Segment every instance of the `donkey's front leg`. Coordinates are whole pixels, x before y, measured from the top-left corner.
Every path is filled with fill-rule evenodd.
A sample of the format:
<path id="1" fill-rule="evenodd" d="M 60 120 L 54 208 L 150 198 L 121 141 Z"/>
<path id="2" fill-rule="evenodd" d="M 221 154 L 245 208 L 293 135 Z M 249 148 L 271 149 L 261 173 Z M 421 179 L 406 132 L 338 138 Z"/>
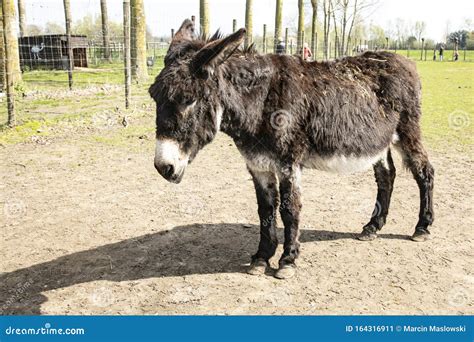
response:
<path id="1" fill-rule="evenodd" d="M 299 254 L 299 216 L 302 205 L 301 200 L 300 184 L 301 180 L 301 167 L 293 164 L 292 166 L 284 167 L 279 175 L 280 181 L 280 195 L 281 199 L 280 206 L 280 212 L 282 220 L 284 224 L 284 234 L 285 238 L 284 245 L 284 251 L 279 262 L 279 268 L 274 276 L 280 279 L 291 278 L 295 273 L 295 261 Z"/>
<path id="2" fill-rule="evenodd" d="M 269 264 L 268 261 L 275 253 L 278 243 L 276 232 L 276 209 L 279 203 L 277 182 L 277 178 L 275 172 L 255 170 L 248 167 L 249 171 L 252 175 L 257 197 L 258 207 L 258 212 L 260 220 L 260 241 L 257 253 L 253 255 L 251 265 L 247 272 L 250 274 L 263 274 Z"/>

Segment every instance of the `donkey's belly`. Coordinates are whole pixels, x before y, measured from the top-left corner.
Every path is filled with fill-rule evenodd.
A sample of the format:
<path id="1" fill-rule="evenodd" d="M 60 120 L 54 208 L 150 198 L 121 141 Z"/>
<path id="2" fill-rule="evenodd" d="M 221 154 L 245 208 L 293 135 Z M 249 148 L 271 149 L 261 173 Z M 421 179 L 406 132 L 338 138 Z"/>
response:
<path id="1" fill-rule="evenodd" d="M 371 156 L 360 156 L 362 157 L 352 156 L 336 155 L 325 157 L 315 154 L 309 155 L 303 162 L 304 167 L 325 171 L 339 173 L 349 173 L 365 171 L 371 168 L 377 162 L 385 159 L 387 152 L 388 151 L 384 150 L 378 154 Z"/>

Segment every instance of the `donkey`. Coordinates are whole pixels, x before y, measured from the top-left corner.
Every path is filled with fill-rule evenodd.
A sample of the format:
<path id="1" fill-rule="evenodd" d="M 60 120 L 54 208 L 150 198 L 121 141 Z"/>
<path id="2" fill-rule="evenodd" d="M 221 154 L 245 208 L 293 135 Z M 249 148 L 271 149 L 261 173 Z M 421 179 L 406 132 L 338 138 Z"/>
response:
<path id="1" fill-rule="evenodd" d="M 395 177 L 395 169 L 391 153 L 393 149 L 400 152 L 405 165 L 412 173 L 419 187 L 420 197 L 419 219 L 411 240 L 424 241 L 430 237 L 429 227 L 433 222 L 433 190 L 434 172 L 421 141 L 420 120 L 420 82 L 414 63 L 403 57 L 389 52 L 367 52 L 361 55 L 328 62 L 307 62 L 296 56 L 270 54 L 260 55 L 249 49 L 238 49 L 246 33 L 244 28 L 224 38 L 217 33 L 209 39 L 195 38 L 192 21 L 186 20 L 174 37 L 165 58 L 164 67 L 148 91 L 156 103 L 156 135 L 155 168 L 168 181 L 179 184 L 187 167 L 201 149 L 215 138 L 217 132 L 222 131 L 230 136 L 245 159 L 255 187 L 260 221 L 260 240 L 256 254 L 252 258 L 248 273 L 263 274 L 277 248 L 276 213 L 278 207 L 284 226 L 284 251 L 279 261 L 279 268 L 274 275 L 278 278 L 288 278 L 295 274 L 295 265 L 300 249 L 298 238 L 301 204 L 301 172 L 304 167 L 333 172 L 354 172 L 373 168 L 378 189 L 374 213 L 358 237 L 361 241 L 373 240 L 386 221 Z"/>

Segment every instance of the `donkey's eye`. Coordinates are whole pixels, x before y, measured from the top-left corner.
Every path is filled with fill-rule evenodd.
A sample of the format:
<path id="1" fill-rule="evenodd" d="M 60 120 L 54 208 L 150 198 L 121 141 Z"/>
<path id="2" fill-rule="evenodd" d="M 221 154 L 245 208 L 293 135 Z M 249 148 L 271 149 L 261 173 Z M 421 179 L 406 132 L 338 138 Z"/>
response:
<path id="1" fill-rule="evenodd" d="M 192 99 L 188 99 L 184 101 L 184 105 L 187 106 L 191 106 L 195 101 Z"/>

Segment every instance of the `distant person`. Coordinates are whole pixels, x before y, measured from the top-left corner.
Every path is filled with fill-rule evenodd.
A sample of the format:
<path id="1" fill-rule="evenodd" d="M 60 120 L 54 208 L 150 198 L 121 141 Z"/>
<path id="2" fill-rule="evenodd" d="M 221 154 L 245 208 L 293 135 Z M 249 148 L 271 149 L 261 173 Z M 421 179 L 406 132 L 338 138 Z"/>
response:
<path id="1" fill-rule="evenodd" d="M 444 47 L 441 45 L 439 49 L 439 60 L 442 61 L 443 61 Z"/>
<path id="2" fill-rule="evenodd" d="M 276 48 L 276 53 L 279 54 L 284 54 L 286 49 L 285 50 L 285 45 L 282 39 L 280 38 L 279 37 Z"/>
<path id="3" fill-rule="evenodd" d="M 433 61 L 436 61 L 437 56 L 436 55 L 436 50 L 437 52 L 436 48 L 434 48 L 433 53 Z"/>
<path id="4" fill-rule="evenodd" d="M 312 55 L 312 53 L 307 43 L 304 43 L 303 50 L 303 58 L 305 61 L 309 61 L 311 59 Z"/>

